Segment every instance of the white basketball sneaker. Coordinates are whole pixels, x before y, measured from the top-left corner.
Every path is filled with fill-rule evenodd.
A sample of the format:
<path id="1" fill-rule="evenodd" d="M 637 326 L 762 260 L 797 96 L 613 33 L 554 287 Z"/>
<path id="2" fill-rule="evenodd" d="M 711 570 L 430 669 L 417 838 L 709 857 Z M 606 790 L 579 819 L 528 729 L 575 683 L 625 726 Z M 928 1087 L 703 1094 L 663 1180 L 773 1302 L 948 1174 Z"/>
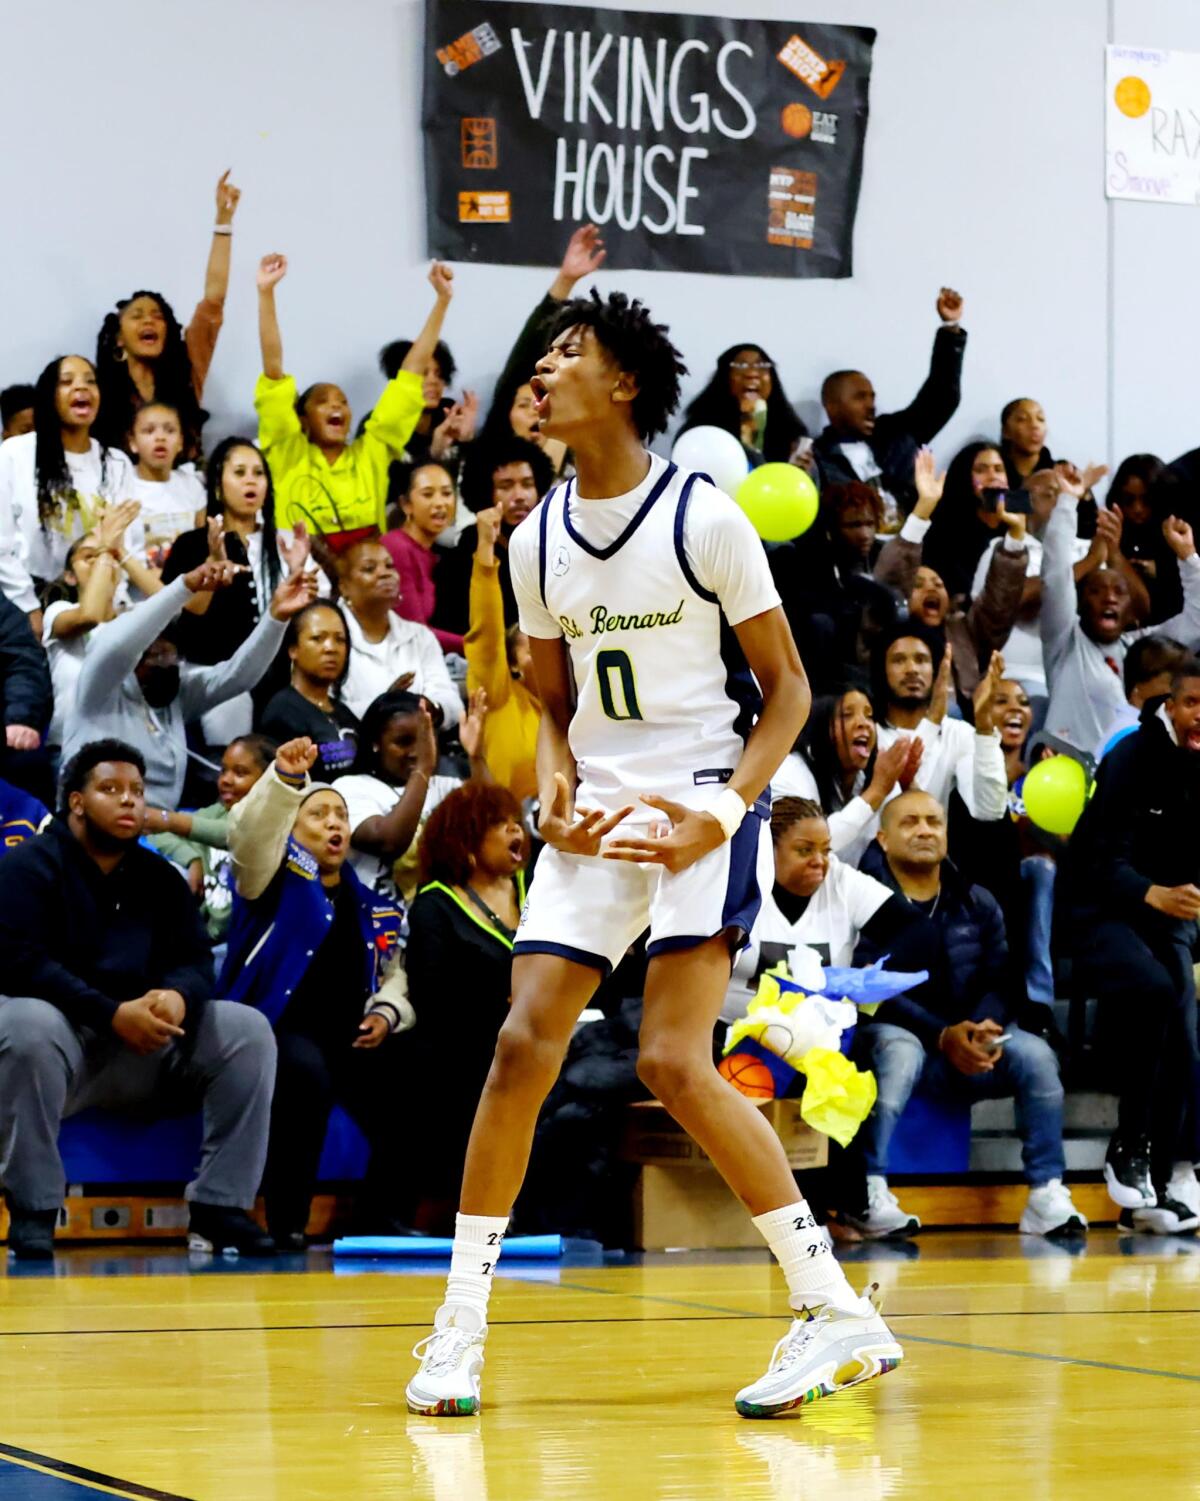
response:
<path id="1" fill-rule="evenodd" d="M 852 1309 L 841 1309 L 827 1303 L 798 1312 L 787 1334 L 777 1344 L 767 1374 L 737 1394 L 734 1409 L 746 1418 L 777 1418 L 811 1402 L 890 1371 L 900 1364 L 904 1354 L 879 1313 L 878 1286 L 874 1283 Z"/>
<path id="2" fill-rule="evenodd" d="M 1088 1226 L 1087 1219 L 1073 1203 L 1069 1191 L 1060 1179 L 1051 1179 L 1047 1183 L 1029 1188 L 1028 1200 L 1019 1223 L 1020 1233 L 1056 1237 L 1060 1237 L 1086 1233 Z"/>
<path id="3" fill-rule="evenodd" d="M 472 1416 L 480 1412 L 480 1388 L 487 1326 L 474 1310 L 443 1305 L 436 1314 L 434 1331 L 415 1346 L 412 1353 L 422 1363 L 405 1390 L 409 1412 L 432 1417 Z"/>

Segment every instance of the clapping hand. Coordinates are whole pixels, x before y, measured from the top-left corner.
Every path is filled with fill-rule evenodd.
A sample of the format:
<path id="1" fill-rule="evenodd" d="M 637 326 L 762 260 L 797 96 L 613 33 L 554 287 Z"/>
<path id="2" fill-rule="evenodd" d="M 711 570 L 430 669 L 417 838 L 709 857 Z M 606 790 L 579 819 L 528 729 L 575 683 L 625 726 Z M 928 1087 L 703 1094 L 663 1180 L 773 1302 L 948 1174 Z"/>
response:
<path id="1" fill-rule="evenodd" d="M 982 735 L 990 735 L 994 728 L 992 708 L 995 694 L 1004 674 L 1005 666 L 1003 658 L 998 651 L 993 651 L 987 669 L 981 678 L 973 697 L 974 718 L 976 733 Z"/>
<path id="2" fill-rule="evenodd" d="M 545 843 L 565 854 L 594 856 L 599 853 L 602 839 L 635 809 L 633 805 L 627 805 L 615 813 L 606 815 L 602 810 L 574 809 L 572 791 L 564 774 L 557 772 L 548 798 L 542 797 L 538 823 L 539 834 Z"/>
<path id="3" fill-rule="evenodd" d="M 35 728 L 20 724 L 10 724 L 5 727 L 5 744 L 10 749 L 20 751 L 35 751 L 41 746 L 41 736 Z"/>
<path id="4" fill-rule="evenodd" d="M 277 750 L 275 760 L 276 771 L 282 777 L 295 779 L 303 777 L 310 771 L 318 756 L 318 748 L 309 737 L 298 737 L 284 743 Z"/>
<path id="5" fill-rule="evenodd" d="M 930 706 L 927 717 L 932 724 L 940 724 L 944 719 L 948 709 L 953 680 L 953 652 L 951 644 L 947 641 L 940 666 L 936 675 L 933 686 Z"/>
<path id="6" fill-rule="evenodd" d="M 141 504 L 131 499 L 118 503 L 107 505 L 100 516 L 96 526 L 97 537 L 102 551 L 116 555 L 120 552 L 124 533 L 140 514 Z"/>

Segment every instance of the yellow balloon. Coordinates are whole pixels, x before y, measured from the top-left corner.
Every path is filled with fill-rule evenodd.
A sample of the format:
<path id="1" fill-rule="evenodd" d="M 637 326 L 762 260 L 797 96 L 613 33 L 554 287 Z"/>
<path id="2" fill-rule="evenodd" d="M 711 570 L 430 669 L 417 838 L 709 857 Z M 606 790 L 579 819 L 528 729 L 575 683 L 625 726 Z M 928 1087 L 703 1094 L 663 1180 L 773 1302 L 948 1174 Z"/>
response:
<path id="1" fill-rule="evenodd" d="M 763 540 L 770 542 L 787 542 L 807 531 L 816 518 L 819 502 L 816 487 L 806 471 L 790 463 L 775 462 L 762 465 L 752 470 L 738 487 L 736 499 Z"/>
<path id="2" fill-rule="evenodd" d="M 1089 794 L 1088 777 L 1082 764 L 1069 756 L 1057 755 L 1035 765 L 1026 776 L 1022 792 L 1026 812 L 1033 823 L 1050 834 L 1065 835 L 1072 833 L 1088 799 Z"/>

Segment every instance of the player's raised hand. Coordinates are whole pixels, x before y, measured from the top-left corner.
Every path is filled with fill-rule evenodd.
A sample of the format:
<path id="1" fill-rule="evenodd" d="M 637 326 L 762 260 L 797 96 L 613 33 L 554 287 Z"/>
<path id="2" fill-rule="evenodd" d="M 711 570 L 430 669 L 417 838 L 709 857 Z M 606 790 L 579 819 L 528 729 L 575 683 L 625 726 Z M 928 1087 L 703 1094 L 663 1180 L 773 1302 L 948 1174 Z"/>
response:
<path id="1" fill-rule="evenodd" d="M 560 772 L 555 774 L 553 790 L 549 798 L 542 799 L 538 823 L 539 834 L 545 843 L 565 854 L 594 856 L 600 853 L 601 840 L 635 809 L 629 805 L 612 814 L 606 814 L 601 810 L 574 809 L 572 791 L 566 777 Z"/>
<path id="2" fill-rule="evenodd" d="M 664 814 L 670 825 L 644 839 L 621 835 L 602 852 L 603 857 L 635 863 L 660 865 L 675 873 L 684 870 L 725 842 L 726 837 L 722 826 L 712 814 L 698 811 L 654 794 L 642 794 L 640 801 Z"/>

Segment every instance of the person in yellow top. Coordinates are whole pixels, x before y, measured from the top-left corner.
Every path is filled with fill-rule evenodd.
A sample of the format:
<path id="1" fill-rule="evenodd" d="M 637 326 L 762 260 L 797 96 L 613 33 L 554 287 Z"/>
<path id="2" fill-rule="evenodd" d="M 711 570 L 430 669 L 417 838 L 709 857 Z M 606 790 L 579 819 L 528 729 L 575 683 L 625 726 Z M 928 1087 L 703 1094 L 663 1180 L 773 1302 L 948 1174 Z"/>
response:
<path id="1" fill-rule="evenodd" d="M 476 519 L 478 542 L 473 561 L 469 597 L 469 629 L 464 646 L 468 667 L 468 692 L 486 691 L 488 711 L 484 724 L 481 754 L 496 781 L 522 800 L 536 795 L 536 741 L 541 712 L 539 700 L 528 685 L 530 657 L 527 637 L 515 626 L 506 632 L 496 547 L 503 516 L 498 506 L 479 511 Z"/>
<path id="2" fill-rule="evenodd" d="M 435 262 L 428 276 L 435 293 L 434 307 L 395 377 L 387 384 L 359 437 L 352 439 L 352 415 L 347 397 L 338 385 L 321 381 L 298 395 L 295 379 L 284 372 L 282 342 L 275 304 L 275 287 L 287 272 L 286 256 L 274 254 L 263 257 L 257 275 L 260 341 L 264 368 L 256 387 L 255 404 L 259 420 L 259 444 L 271 466 L 276 496 L 276 527 L 283 535 L 301 522 L 309 533 L 321 535 L 338 551 L 363 535 L 387 529 L 384 520 L 389 464 L 401 458 L 424 409 L 423 376 L 438 341 L 452 294 L 453 273 L 447 265 Z"/>

